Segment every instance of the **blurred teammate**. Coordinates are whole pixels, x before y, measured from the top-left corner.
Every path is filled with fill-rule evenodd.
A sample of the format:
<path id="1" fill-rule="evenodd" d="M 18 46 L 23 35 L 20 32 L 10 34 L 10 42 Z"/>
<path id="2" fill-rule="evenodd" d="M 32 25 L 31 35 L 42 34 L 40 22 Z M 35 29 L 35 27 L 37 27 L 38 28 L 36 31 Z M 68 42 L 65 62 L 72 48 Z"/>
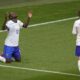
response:
<path id="1" fill-rule="evenodd" d="M 12 58 L 16 59 L 15 60 L 15 61 L 20 62 L 21 60 L 21 58 L 19 46 L 19 37 L 20 29 L 25 28 L 27 28 L 28 25 L 32 16 L 32 13 L 30 12 L 28 12 L 28 17 L 25 23 L 21 22 L 23 21 L 18 20 L 18 18 L 16 17 L 18 17 L 16 13 L 15 12 L 11 12 L 5 16 L 5 20 L 3 26 L 3 30 L 7 29 L 8 33 L 8 35 L 5 41 L 3 54 L 0 56 L 0 61 L 9 63 L 12 62 Z"/>
<path id="2" fill-rule="evenodd" d="M 77 20 L 75 21 L 73 27 L 72 34 L 76 36 L 76 47 L 75 54 L 78 58 L 78 68 L 80 72 L 80 19 L 77 19 L 79 20 Z M 80 18 L 80 11 L 78 11 L 78 14 L 79 18 Z"/>

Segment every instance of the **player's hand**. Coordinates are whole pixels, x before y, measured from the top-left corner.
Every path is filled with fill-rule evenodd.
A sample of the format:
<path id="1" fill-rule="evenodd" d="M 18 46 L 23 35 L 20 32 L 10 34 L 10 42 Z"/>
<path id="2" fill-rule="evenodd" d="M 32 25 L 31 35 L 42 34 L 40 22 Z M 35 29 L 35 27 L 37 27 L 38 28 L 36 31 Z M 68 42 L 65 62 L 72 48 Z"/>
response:
<path id="1" fill-rule="evenodd" d="M 30 10 L 28 13 L 28 17 L 31 18 L 32 16 L 32 12 Z"/>

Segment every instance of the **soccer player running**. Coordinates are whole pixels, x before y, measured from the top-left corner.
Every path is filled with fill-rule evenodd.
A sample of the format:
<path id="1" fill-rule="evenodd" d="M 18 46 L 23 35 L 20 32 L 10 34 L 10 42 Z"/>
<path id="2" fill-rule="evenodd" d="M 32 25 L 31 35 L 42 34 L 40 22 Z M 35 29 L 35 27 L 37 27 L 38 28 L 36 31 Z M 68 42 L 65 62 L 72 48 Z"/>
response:
<path id="1" fill-rule="evenodd" d="M 6 30 L 7 28 L 8 34 L 8 35 L 5 41 L 3 53 L 0 57 L 0 61 L 4 62 L 5 63 L 11 63 L 12 62 L 12 58 L 16 59 L 15 60 L 15 61 L 20 62 L 21 60 L 21 58 L 19 46 L 19 37 L 20 29 L 25 28 L 27 28 L 28 25 L 32 16 L 32 12 L 30 12 L 32 11 L 28 12 L 28 17 L 25 23 L 24 23 L 18 19 L 18 17 L 16 13 L 15 12 L 11 12 L 9 13 L 5 16 L 5 20 L 3 26 L 3 28 L 1 29 Z"/>
<path id="2" fill-rule="evenodd" d="M 75 21 L 73 27 L 72 34 L 75 35 L 76 35 L 76 47 L 75 54 L 78 58 L 78 68 L 80 72 L 80 19 L 77 19 L 79 20 L 77 20 Z M 78 11 L 78 14 L 79 18 L 80 18 L 80 11 Z"/>

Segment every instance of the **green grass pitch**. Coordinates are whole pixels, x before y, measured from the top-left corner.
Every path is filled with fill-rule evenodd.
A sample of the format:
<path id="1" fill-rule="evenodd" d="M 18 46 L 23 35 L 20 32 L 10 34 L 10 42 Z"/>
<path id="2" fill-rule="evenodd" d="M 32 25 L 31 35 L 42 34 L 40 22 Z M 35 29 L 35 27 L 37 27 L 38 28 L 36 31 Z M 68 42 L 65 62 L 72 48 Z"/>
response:
<path id="1" fill-rule="evenodd" d="M 36 69 L 42 70 L 57 71 L 65 73 L 74 74 L 79 75 L 80 73 L 78 72 L 77 65 L 77 60 L 74 53 L 75 49 L 75 37 L 71 34 L 73 24 L 75 20 L 70 20 L 68 21 L 64 21 L 50 24 L 44 25 L 39 26 L 31 27 L 30 28 L 21 30 L 20 37 L 20 46 L 21 50 L 22 62 L 20 63 L 12 62 L 14 63 L 8 64 L 0 63 L 0 65 L 12 66 Z M 80 5 L 80 1 L 78 0 L 76 1 L 72 0 L 69 2 L 64 2 L 68 0 L 60 0 L 63 1 L 63 2 L 53 3 L 53 2 L 53 0 L 50 0 L 52 3 L 48 3 L 49 0 L 48 0 L 47 0 L 47 4 L 38 5 L 32 5 L 10 8 L 5 8 L 0 9 L 0 26 L 2 25 L 4 18 L 4 16 L 5 12 L 14 11 L 18 13 L 19 17 L 23 22 L 25 18 L 28 11 L 29 10 L 31 9 L 33 12 L 33 17 L 30 24 L 34 24 L 39 23 L 61 19 L 67 18 L 70 17 L 75 17 L 76 15 L 77 10 L 79 10 Z M 80 77 L 76 76 L 72 76 L 68 75 L 51 73 L 34 71 L 29 70 L 25 70 L 8 68 L 0 67 L 0 80 L 79 80 Z M 2 52 L 4 43 L 4 41 L 7 35 L 6 32 L 2 32 L 4 33 L 0 33 L 0 52 Z M 46 0 L 42 0 L 44 1 Z M 55 0 L 57 1 L 59 0 Z M 7 4 L 9 4 L 8 2 Z"/>

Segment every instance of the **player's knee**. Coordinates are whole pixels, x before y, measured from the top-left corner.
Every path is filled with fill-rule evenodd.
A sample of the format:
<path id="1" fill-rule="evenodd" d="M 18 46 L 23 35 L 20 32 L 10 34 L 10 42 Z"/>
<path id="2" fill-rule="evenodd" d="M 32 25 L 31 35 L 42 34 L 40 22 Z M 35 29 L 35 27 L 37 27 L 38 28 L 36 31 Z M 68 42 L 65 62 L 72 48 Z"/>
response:
<path id="1" fill-rule="evenodd" d="M 21 62 L 21 57 L 20 59 L 16 59 L 15 61 L 17 62 Z"/>
<path id="2" fill-rule="evenodd" d="M 12 60 L 7 58 L 6 61 L 6 63 L 11 63 L 12 61 Z"/>

